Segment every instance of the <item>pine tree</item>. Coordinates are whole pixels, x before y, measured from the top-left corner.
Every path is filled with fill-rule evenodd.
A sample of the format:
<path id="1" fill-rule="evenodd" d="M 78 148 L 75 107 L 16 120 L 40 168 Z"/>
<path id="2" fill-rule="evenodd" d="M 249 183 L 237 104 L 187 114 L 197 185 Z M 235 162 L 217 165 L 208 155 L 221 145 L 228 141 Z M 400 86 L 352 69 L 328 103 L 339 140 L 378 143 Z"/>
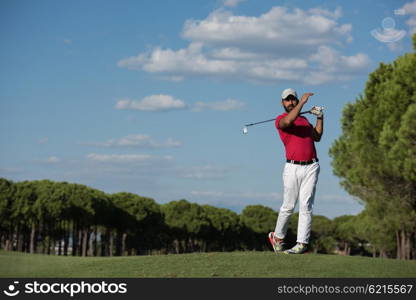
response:
<path id="1" fill-rule="evenodd" d="M 367 225 L 373 228 L 374 235 L 369 241 L 378 246 L 380 252 L 395 251 L 381 244 L 389 245 L 390 240 L 396 238 L 397 257 L 404 259 L 415 258 L 416 204 L 415 192 L 416 188 L 415 167 L 416 139 L 415 113 L 416 97 L 416 53 L 407 53 L 390 64 L 382 64 L 369 76 L 363 96 L 358 97 L 355 103 L 348 104 L 344 109 L 342 120 L 342 136 L 334 142 L 330 150 L 330 154 L 333 158 L 334 173 L 341 178 L 341 184 L 349 193 L 361 199 L 365 205 L 368 220 Z M 416 34 L 413 38 L 416 46 Z"/>

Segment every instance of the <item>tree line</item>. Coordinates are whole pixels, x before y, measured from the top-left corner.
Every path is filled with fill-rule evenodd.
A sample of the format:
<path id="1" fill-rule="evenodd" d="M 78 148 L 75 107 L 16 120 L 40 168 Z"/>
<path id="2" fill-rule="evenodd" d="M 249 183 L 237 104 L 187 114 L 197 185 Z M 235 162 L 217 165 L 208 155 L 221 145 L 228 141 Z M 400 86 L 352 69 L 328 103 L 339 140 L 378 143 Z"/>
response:
<path id="1" fill-rule="evenodd" d="M 266 235 L 274 229 L 277 216 L 277 212 L 270 208 L 260 205 L 249 205 L 239 214 L 228 209 L 191 203 L 184 199 L 163 204 L 159 204 L 153 199 L 126 192 L 108 194 L 96 189 L 80 184 L 45 180 L 14 182 L 0 177 L 0 247 L 5 250 L 56 255 L 89 256 L 111 256 L 243 250 L 271 251 Z M 311 251 L 318 253 L 335 253 L 349 255 L 353 254 L 394 257 L 393 253 L 382 253 L 383 248 L 371 243 L 371 237 L 361 227 L 362 216 L 343 216 L 331 220 L 323 216 L 315 216 L 313 221 Z M 289 227 L 287 240 L 290 245 L 296 243 L 296 236 L 298 215 L 294 213 Z"/>

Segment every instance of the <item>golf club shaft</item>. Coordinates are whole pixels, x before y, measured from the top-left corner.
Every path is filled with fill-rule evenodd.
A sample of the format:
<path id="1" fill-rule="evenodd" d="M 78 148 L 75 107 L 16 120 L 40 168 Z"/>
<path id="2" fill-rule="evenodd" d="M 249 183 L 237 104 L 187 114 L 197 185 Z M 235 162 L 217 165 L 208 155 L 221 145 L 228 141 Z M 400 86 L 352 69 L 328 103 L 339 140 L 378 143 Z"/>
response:
<path id="1" fill-rule="evenodd" d="M 263 123 L 274 121 L 277 119 L 275 118 L 267 120 L 254 123 L 244 125 L 247 127 L 247 126 L 251 126 Z M 299 115 L 305 114 L 310 112 L 308 111 L 304 112 L 301 112 Z"/>
<path id="2" fill-rule="evenodd" d="M 244 125 L 247 126 L 251 126 L 259 124 L 268 122 L 276 120 L 276 118 L 273 118 L 273 119 L 262 121 L 254 123 Z"/>

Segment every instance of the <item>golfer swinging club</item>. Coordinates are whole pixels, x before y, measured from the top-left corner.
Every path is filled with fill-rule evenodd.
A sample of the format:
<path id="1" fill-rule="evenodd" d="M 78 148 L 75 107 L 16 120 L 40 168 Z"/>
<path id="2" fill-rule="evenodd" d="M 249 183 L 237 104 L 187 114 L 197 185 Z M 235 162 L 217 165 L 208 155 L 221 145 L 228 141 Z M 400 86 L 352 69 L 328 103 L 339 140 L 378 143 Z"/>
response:
<path id="1" fill-rule="evenodd" d="M 280 115 L 276 119 L 275 124 L 285 148 L 287 162 L 284 167 L 283 176 L 284 192 L 283 199 L 283 203 L 280 209 L 274 232 L 270 232 L 268 238 L 276 253 L 281 252 L 289 254 L 301 254 L 306 251 L 310 236 L 311 231 L 312 215 L 316 185 L 320 168 L 315 147 L 314 142 L 319 142 L 323 133 L 323 114 L 321 110 L 314 111 L 312 108 L 311 113 L 317 115 L 317 120 L 314 128 L 305 117 L 299 115 L 303 107 L 314 93 L 306 93 L 298 100 L 296 90 L 288 88 L 282 92 L 282 104 L 286 112 Z M 299 199 L 299 216 L 297 236 L 297 243 L 293 248 L 286 250 L 284 242 L 290 217 L 293 212 L 298 199 Z"/>

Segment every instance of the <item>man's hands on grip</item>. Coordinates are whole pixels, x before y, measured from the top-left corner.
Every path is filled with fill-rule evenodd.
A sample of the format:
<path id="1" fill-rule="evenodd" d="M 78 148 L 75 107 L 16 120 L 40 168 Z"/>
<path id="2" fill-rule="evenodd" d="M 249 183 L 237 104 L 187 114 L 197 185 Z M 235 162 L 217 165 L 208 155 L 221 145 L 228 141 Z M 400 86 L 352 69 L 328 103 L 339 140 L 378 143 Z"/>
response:
<path id="1" fill-rule="evenodd" d="M 310 113 L 315 115 L 319 118 L 323 117 L 323 107 L 315 106 L 313 106 L 310 111 Z"/>

